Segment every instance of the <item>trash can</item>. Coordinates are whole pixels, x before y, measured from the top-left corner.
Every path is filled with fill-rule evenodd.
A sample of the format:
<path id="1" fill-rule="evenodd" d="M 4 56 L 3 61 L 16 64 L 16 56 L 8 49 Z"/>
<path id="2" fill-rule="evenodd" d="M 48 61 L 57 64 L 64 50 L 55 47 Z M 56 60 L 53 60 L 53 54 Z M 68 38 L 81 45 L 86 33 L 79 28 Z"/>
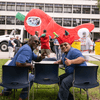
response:
<path id="1" fill-rule="evenodd" d="M 79 49 L 77 50 L 81 50 L 81 42 L 79 40 L 75 40 L 72 44 L 71 46 L 74 48 Z"/>
<path id="2" fill-rule="evenodd" d="M 95 53 L 96 55 L 100 55 L 100 40 L 99 38 L 96 42 L 95 40 Z"/>

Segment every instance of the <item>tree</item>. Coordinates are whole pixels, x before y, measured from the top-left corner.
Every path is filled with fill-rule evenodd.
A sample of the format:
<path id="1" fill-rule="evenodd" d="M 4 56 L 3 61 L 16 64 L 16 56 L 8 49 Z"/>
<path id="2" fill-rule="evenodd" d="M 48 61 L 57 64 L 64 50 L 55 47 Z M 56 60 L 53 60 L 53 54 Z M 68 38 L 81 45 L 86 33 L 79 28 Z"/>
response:
<path id="1" fill-rule="evenodd" d="M 100 12 L 100 0 L 97 0 L 97 6 L 99 9 Z"/>

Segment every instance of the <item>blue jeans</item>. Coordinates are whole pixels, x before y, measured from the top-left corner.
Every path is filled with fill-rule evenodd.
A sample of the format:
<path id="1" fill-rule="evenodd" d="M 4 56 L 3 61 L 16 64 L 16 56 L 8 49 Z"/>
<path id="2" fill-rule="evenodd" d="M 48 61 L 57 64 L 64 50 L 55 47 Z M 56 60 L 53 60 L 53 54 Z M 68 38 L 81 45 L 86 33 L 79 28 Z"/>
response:
<path id="1" fill-rule="evenodd" d="M 14 57 L 15 55 L 18 51 L 20 48 L 21 47 L 15 47 L 15 50 Z"/>
<path id="2" fill-rule="evenodd" d="M 55 46 L 55 49 L 57 60 L 61 59 L 61 48 L 60 50 L 59 46 Z"/>
<path id="3" fill-rule="evenodd" d="M 28 87 L 24 88 L 23 88 L 21 93 L 20 96 L 22 99 L 26 99 L 27 97 L 28 96 L 26 90 L 27 92 Z M 10 93 L 12 89 L 4 88 L 4 90 L 2 90 L 2 93 L 6 96 L 8 96 Z M 30 73 L 29 74 L 30 87 L 30 89 L 33 83 L 33 81 L 34 75 Z M 4 92 L 4 91 L 8 91 L 9 92 Z"/>
<path id="4" fill-rule="evenodd" d="M 66 73 L 64 74 L 60 76 L 59 75 L 60 81 L 60 88 L 58 94 L 58 96 L 57 100 L 68 100 L 69 95 L 69 91 L 70 87 L 72 87 L 73 78 L 73 74 L 67 75 Z"/>

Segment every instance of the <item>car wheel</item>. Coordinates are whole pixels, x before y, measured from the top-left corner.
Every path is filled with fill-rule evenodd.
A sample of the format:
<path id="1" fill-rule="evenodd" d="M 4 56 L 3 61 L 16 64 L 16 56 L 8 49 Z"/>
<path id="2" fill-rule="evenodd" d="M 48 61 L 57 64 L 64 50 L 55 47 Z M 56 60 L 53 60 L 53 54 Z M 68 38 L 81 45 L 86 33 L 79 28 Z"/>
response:
<path id="1" fill-rule="evenodd" d="M 0 50 L 4 52 L 8 51 L 8 43 L 4 42 L 2 43 L 1 43 L 0 47 L 2 49 Z"/>

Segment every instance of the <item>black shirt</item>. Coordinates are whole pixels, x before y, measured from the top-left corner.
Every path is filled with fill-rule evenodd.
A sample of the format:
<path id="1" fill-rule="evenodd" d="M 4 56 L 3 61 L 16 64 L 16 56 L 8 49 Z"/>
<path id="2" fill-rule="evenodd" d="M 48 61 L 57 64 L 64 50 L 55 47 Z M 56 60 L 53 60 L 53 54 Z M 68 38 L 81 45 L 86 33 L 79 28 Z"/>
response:
<path id="1" fill-rule="evenodd" d="M 20 47 L 21 42 L 20 41 L 20 40 L 15 39 L 14 42 L 16 43 L 16 47 Z"/>

